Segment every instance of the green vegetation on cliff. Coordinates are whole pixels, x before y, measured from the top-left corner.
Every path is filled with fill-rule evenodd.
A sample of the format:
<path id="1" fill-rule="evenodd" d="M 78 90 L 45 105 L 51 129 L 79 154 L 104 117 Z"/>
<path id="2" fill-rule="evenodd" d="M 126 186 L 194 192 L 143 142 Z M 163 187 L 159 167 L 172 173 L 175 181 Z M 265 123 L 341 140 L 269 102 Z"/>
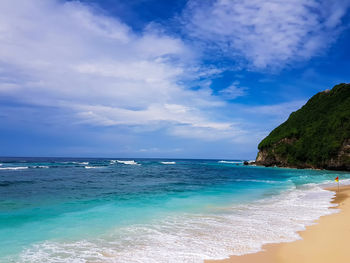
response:
<path id="1" fill-rule="evenodd" d="M 258 147 L 260 151 L 265 153 L 262 164 L 268 159 L 275 161 L 277 166 L 282 159 L 285 165 L 300 167 L 310 167 L 329 168 L 331 159 L 337 158 L 340 156 L 339 152 L 350 137 L 350 84 L 338 84 L 331 90 L 324 91 L 316 94 L 299 110 L 291 114 L 288 120 L 275 129 L 260 143 Z M 342 154 L 340 162 L 345 166 L 350 166 L 350 159 L 349 154 Z"/>

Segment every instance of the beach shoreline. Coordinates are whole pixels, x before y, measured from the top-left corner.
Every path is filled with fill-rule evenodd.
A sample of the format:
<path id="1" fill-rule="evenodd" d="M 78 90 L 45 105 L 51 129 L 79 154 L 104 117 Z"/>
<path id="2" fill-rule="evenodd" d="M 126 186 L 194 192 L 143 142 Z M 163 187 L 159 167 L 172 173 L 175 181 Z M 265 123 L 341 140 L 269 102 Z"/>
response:
<path id="1" fill-rule="evenodd" d="M 255 253 L 238 256 L 230 256 L 230 258 L 222 260 L 204 260 L 205 263 L 291 263 L 299 262 L 316 263 L 328 263 L 332 262 L 343 263 L 348 263 L 350 256 L 349 246 L 350 242 L 350 225 L 349 221 L 350 217 L 350 186 L 341 186 L 338 191 L 338 187 L 330 187 L 324 189 L 336 192 L 336 194 L 332 201 L 336 206 L 331 208 L 340 209 L 339 213 L 334 213 L 330 215 L 321 216 L 313 225 L 307 226 L 304 231 L 298 232 L 302 239 L 287 243 L 268 244 L 263 246 L 262 251 Z"/>

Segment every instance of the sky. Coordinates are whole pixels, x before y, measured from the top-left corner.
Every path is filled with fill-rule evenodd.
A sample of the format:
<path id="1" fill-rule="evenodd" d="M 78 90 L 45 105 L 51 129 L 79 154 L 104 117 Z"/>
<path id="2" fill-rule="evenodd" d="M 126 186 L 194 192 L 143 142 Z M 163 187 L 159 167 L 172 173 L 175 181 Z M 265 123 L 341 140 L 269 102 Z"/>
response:
<path id="1" fill-rule="evenodd" d="M 290 113 L 303 106 L 312 95 L 338 84 L 350 82 L 350 0 L 165 0 L 79 0 L 1 0 L 0 8 L 0 156 L 104 157 L 119 158 L 186 158 L 239 159 L 255 159 L 258 143 L 276 127 L 287 119 Z"/>

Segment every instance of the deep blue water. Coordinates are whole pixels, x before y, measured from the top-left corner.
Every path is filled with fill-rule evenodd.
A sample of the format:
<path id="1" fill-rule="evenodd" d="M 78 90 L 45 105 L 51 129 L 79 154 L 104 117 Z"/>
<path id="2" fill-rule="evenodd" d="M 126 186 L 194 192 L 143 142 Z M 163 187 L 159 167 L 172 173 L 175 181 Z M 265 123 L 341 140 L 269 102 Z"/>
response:
<path id="1" fill-rule="evenodd" d="M 247 239 L 241 240 L 247 233 L 238 231 L 242 228 L 250 228 L 255 237 L 259 237 L 260 223 L 268 229 L 267 225 L 275 223 L 276 227 L 292 216 L 301 221 L 297 225 L 290 228 L 281 228 L 281 234 L 286 240 L 293 239 L 298 226 L 305 225 L 319 216 L 328 213 L 329 201 L 333 194 L 320 189 L 319 184 L 330 182 L 339 174 L 343 181 L 350 177 L 347 173 L 322 171 L 253 167 L 243 166 L 242 161 L 200 160 L 123 159 L 116 160 L 105 159 L 20 158 L 0 158 L 0 262 L 102 262 L 160 262 L 168 262 L 160 254 L 166 256 L 167 246 L 176 241 L 180 244 L 171 252 L 181 260 L 173 262 L 196 262 L 204 258 L 219 258 L 234 253 L 240 254 L 258 249 L 265 242 L 269 242 L 269 238 Z M 198 244 L 207 238 L 213 240 L 219 235 L 221 240 L 227 231 L 233 231 L 231 237 L 226 238 L 227 249 L 220 249 L 224 246 L 219 242 L 217 251 L 210 251 L 215 248 L 216 243 L 205 249 L 201 246 L 193 246 L 192 251 L 199 254 L 190 256 L 191 246 L 185 246 L 186 242 Z M 273 206 L 281 206 L 281 221 L 272 222 L 263 220 L 270 217 Z M 293 207 L 293 213 L 301 213 L 294 216 L 282 212 L 289 206 Z M 246 242 L 247 250 L 234 247 L 239 239 L 239 243 Z M 271 230 L 271 240 L 274 240 L 275 230 Z M 307 210 L 314 213 L 304 218 Z M 251 224 L 244 222 L 246 218 L 252 220 Z M 228 251 L 230 244 L 232 253 Z M 212 228 L 217 231 L 208 231 Z"/>

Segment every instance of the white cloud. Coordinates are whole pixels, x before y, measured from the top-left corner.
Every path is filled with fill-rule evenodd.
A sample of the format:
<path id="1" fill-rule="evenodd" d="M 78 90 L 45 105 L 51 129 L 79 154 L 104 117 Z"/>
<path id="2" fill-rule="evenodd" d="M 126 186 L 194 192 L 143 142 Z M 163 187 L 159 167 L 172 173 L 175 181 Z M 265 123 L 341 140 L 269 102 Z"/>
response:
<path id="1" fill-rule="evenodd" d="M 350 5 L 350 0 L 263 0 L 251 0 L 247 1 L 235 0 L 218 0 L 208 1 L 190 0 L 183 16 L 183 22 L 186 27 L 187 32 L 192 38 L 203 41 L 207 47 L 217 48 L 226 55 L 236 59 L 244 57 L 254 68 L 280 68 L 296 61 L 308 59 L 318 54 L 327 48 L 337 37 L 341 29 L 341 20 L 347 12 Z"/>
<path id="2" fill-rule="evenodd" d="M 94 106 L 90 105 L 72 105 L 84 121 L 98 125 L 108 126 L 119 125 L 140 125 L 155 124 L 159 122 L 165 122 L 179 124 L 190 125 L 191 127 L 210 128 L 220 130 L 224 130 L 229 128 L 231 124 L 222 122 L 212 122 L 206 119 L 197 108 L 176 104 L 152 104 L 145 109 L 138 110 L 122 108 L 97 105 Z"/>
<path id="3" fill-rule="evenodd" d="M 219 91 L 219 94 L 225 98 L 230 100 L 246 95 L 247 91 L 247 88 L 245 87 L 241 87 L 239 86 L 240 82 L 238 81 L 234 81 L 230 86 L 226 88 Z"/>
<path id="4" fill-rule="evenodd" d="M 11 0 L 0 2 L 0 95 L 15 101 L 31 105 L 56 107 L 64 110 L 66 116 L 70 113 L 69 122 L 77 124 L 86 124 L 98 126 L 115 126 L 119 125 L 159 127 L 167 122 L 169 133 L 185 137 L 185 132 L 174 132 L 178 126 L 186 126 L 188 130 L 211 130 L 212 138 L 226 138 L 232 129 L 233 122 L 220 122 L 209 116 L 217 107 L 225 105 L 224 101 L 214 95 L 208 86 L 195 91 L 190 89 L 180 82 L 193 81 L 222 72 L 212 67 L 206 68 L 196 63 L 196 54 L 191 51 L 181 39 L 167 35 L 150 24 L 142 33 L 136 33 L 129 27 L 117 19 L 99 14 L 89 7 L 79 2 L 70 2 L 29 0 L 25 1 Z M 187 136 L 193 137 L 190 131 Z"/>
<path id="5" fill-rule="evenodd" d="M 122 126 L 120 134 L 116 136 L 116 128 L 100 135 L 109 142 L 111 137 L 120 137 L 118 144 L 133 132 L 138 133 L 158 130 L 154 134 L 160 135 L 164 131 L 181 139 L 186 138 L 214 141 L 220 139 L 227 142 L 255 145 L 268 128 L 265 119 L 260 127 L 258 121 L 266 116 L 276 113 L 273 118 L 285 116 L 298 107 L 294 103 L 277 105 L 249 107 L 245 105 L 228 104 L 224 99 L 233 99 L 246 94 L 247 89 L 236 82 L 214 95 L 210 87 L 212 83 L 208 78 L 222 73 L 223 69 L 201 65 L 195 52 L 180 38 L 168 35 L 151 25 L 142 32 L 137 33 L 117 19 L 102 15 L 80 2 L 66 2 L 51 0 L 5 0 L 0 2 L 0 98 L 9 102 L 18 103 L 24 107 L 14 107 L 10 105 L 1 105 L 5 112 L 0 114 L 8 119 L 14 116 L 46 126 L 61 127 L 60 123 L 85 127 L 85 125 L 104 127 L 104 132 L 110 128 Z M 225 16 L 220 8 L 208 17 L 208 33 L 202 28 L 193 27 L 191 32 L 199 38 L 210 35 L 209 42 L 216 38 L 219 45 L 228 45 L 226 51 L 241 52 L 259 68 L 271 64 L 273 59 L 278 63 L 284 63 L 290 59 L 285 57 L 287 53 L 294 56 L 301 40 L 291 40 L 290 45 L 279 43 L 275 47 L 275 55 L 269 45 L 263 41 L 253 45 L 255 39 L 259 39 L 255 33 L 248 30 L 251 17 L 245 18 L 246 3 L 219 0 L 213 3 L 214 7 L 226 4 L 226 11 L 230 13 L 232 8 L 242 6 L 236 25 L 231 20 L 221 25 L 220 18 Z M 327 20 L 327 26 L 334 29 L 343 13 L 332 12 L 333 16 Z M 193 6 L 194 17 L 191 26 L 198 26 L 193 22 L 200 23 L 199 11 Z M 157 149 L 151 145 L 137 145 L 136 149 Z M 270 20 L 263 16 L 256 19 L 267 20 L 264 30 L 268 30 Z M 134 138 L 129 138 L 125 144 L 131 145 Z M 239 41 L 232 37 L 232 33 L 238 34 Z M 200 88 L 190 89 L 188 83 Z M 261 33 L 262 41 L 268 36 Z M 241 24 L 247 19 L 247 27 Z M 266 47 L 266 53 L 258 53 Z M 242 26 L 242 32 L 237 29 L 238 25 Z M 204 8 L 203 15 L 210 11 Z M 270 43 L 274 44 L 277 40 L 272 39 Z M 247 41 L 243 38 L 247 32 Z"/>

